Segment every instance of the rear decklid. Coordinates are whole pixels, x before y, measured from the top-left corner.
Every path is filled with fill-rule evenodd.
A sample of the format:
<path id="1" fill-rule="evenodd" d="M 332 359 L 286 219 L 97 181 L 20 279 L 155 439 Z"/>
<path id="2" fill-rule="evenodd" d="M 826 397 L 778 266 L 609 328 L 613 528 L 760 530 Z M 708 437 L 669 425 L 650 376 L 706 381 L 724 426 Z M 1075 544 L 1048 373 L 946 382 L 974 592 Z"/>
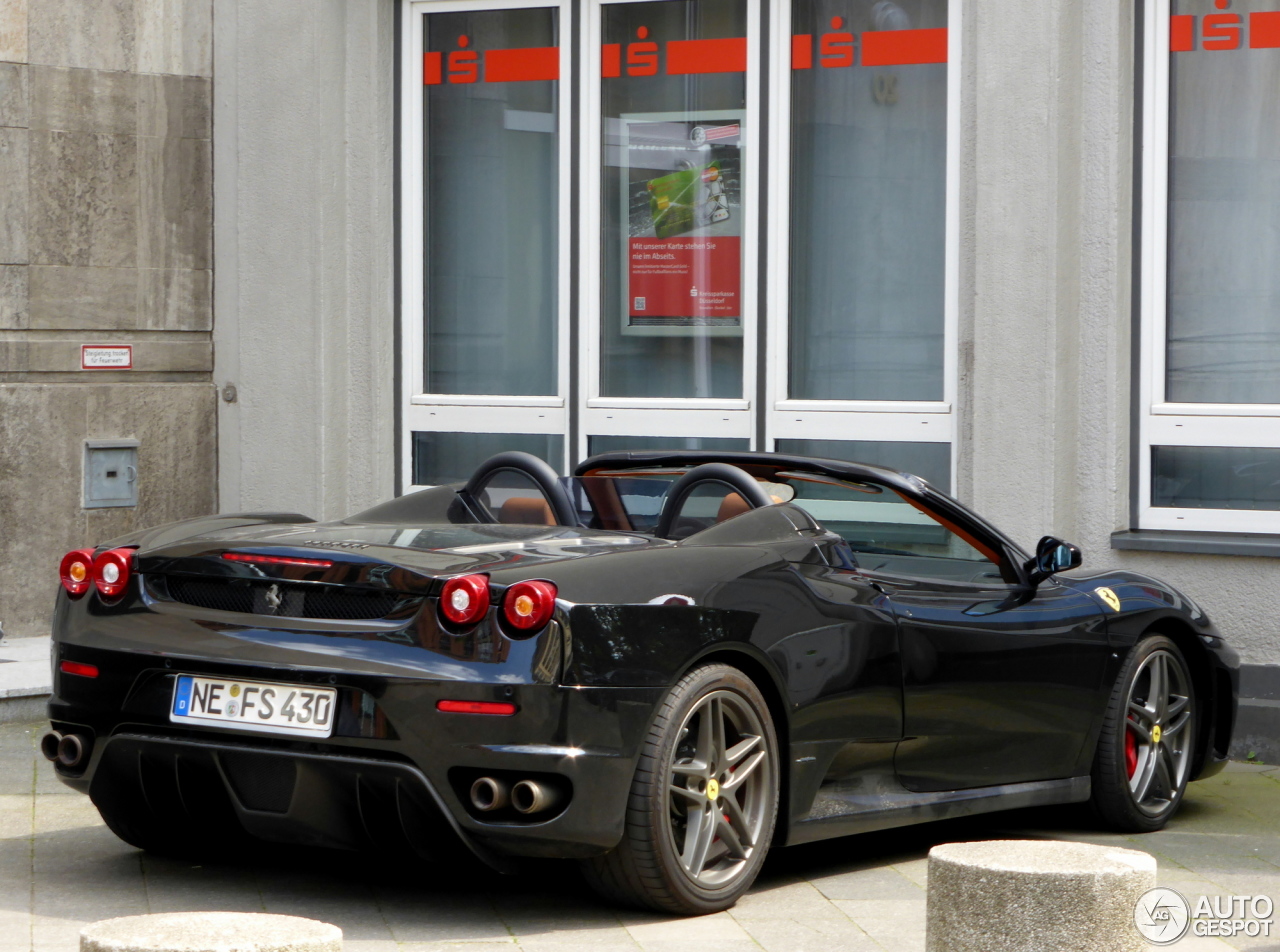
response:
<path id="1" fill-rule="evenodd" d="M 391 621 L 408 619 L 451 576 L 519 568 L 536 578 L 538 565 L 622 550 L 669 544 L 630 534 L 573 528 L 518 525 L 429 525 L 409 527 L 339 524 L 241 526 L 208 533 L 166 545 L 139 549 L 136 564 L 148 596 L 157 601 L 174 602 L 208 610 L 299 618 Z"/>

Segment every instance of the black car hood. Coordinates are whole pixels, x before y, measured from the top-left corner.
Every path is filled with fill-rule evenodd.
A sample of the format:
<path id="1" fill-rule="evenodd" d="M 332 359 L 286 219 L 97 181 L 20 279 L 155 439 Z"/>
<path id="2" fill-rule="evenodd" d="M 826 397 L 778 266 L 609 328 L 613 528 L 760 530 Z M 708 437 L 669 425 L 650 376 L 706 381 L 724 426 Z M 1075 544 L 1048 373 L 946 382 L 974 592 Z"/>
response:
<path id="1" fill-rule="evenodd" d="M 141 573 L 188 574 L 332 582 L 409 591 L 431 590 L 435 579 L 475 572 L 493 572 L 514 567 L 526 572 L 544 563 L 668 545 L 662 541 L 635 534 L 574 528 L 491 524 L 437 524 L 414 526 L 391 526 L 384 524 L 250 524 L 205 532 L 167 545 L 144 547 L 138 551 L 138 566 Z M 280 563 L 247 563 L 223 558 L 225 553 L 243 553 L 323 563 L 319 565 Z"/>

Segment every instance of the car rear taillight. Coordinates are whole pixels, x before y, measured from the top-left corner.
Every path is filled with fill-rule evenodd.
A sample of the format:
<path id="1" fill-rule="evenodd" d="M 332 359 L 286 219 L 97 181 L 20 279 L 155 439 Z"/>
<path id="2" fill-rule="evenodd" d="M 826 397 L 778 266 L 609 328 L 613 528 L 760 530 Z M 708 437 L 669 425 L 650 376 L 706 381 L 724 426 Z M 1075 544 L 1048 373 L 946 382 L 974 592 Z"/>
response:
<path id="1" fill-rule="evenodd" d="M 66 660 L 60 662 L 59 669 L 62 673 L 90 678 L 97 678 L 99 674 L 99 670 L 96 665 Z"/>
<path id="2" fill-rule="evenodd" d="M 88 591 L 92 583 L 92 569 L 94 560 L 92 551 L 87 549 L 69 551 L 63 558 L 60 567 L 60 583 L 71 598 L 79 598 Z"/>
<path id="3" fill-rule="evenodd" d="M 94 584 L 103 599 L 114 599 L 120 596 L 126 589 L 131 572 L 133 548 L 116 548 L 99 554 L 94 561 L 92 575 Z"/>
<path id="4" fill-rule="evenodd" d="M 515 583 L 506 592 L 503 601 L 503 616 L 507 624 L 520 631 L 532 632 L 542 629 L 550 620 L 554 611 L 557 589 L 555 585 L 547 581 L 535 580 Z"/>
<path id="5" fill-rule="evenodd" d="M 439 601 L 440 612 L 448 622 L 458 626 L 469 626 L 478 623 L 487 613 L 490 601 L 489 580 L 486 575 L 470 575 L 450 579 L 445 583 Z"/>

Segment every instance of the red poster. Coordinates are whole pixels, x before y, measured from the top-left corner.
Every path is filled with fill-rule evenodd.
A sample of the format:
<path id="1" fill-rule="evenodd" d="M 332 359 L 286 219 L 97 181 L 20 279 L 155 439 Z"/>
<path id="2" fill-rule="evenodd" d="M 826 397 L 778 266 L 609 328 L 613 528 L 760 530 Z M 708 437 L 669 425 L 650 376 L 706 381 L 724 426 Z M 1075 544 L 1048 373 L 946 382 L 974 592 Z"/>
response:
<path id="1" fill-rule="evenodd" d="M 630 283 L 630 315 L 632 324 L 643 323 L 635 319 L 650 316 L 664 318 L 666 324 L 677 318 L 734 318 L 740 315 L 741 259 L 740 236 L 722 236 L 718 237 L 644 238 L 631 238 L 629 263 Z"/>
<path id="2" fill-rule="evenodd" d="M 740 336 L 742 332 L 742 145 L 743 115 L 739 112 L 622 115 L 619 156 L 623 183 L 620 211 L 627 229 L 622 247 L 623 267 L 622 334 L 646 336 Z"/>

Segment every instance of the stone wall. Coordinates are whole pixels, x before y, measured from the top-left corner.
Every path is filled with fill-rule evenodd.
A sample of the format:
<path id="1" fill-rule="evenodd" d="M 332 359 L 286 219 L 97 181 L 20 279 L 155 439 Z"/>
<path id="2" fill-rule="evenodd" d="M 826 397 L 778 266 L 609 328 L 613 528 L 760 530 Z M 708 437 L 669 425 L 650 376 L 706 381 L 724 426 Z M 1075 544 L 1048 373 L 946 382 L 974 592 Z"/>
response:
<path id="1" fill-rule="evenodd" d="M 212 0 L 0 0 L 0 448 L 0 622 L 10 637 L 46 633 L 59 557 L 70 548 L 94 544 L 132 529 L 210 512 L 216 507 L 216 395 L 212 382 Z M 140 441 L 137 508 L 82 509 L 84 440 L 130 438 Z M 133 370 L 80 370 L 81 344 L 130 344 L 133 349 Z"/>

